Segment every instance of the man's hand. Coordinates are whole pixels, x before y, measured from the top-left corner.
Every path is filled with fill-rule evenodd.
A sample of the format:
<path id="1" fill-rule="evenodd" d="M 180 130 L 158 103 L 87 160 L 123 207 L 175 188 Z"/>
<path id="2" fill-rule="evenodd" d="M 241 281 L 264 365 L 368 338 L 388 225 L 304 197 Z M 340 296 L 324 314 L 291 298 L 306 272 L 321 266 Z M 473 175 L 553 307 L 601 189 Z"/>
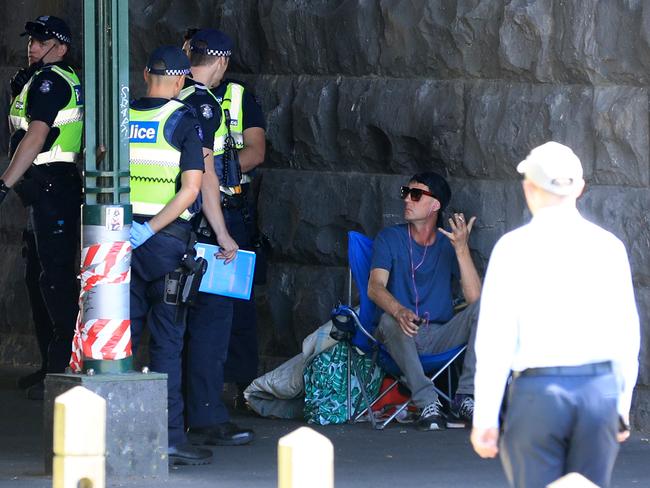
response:
<path id="1" fill-rule="evenodd" d="M 476 218 L 475 216 L 470 218 L 469 222 L 466 222 L 465 217 L 463 213 L 454 213 L 452 218 L 449 219 L 451 233 L 441 228 L 437 228 L 440 232 L 449 238 L 456 252 L 463 249 L 467 248 L 470 234 Z"/>
<path id="2" fill-rule="evenodd" d="M 457 257 L 460 271 L 460 279 L 463 295 L 466 301 L 471 304 L 475 302 L 480 298 L 481 290 L 481 281 L 472 259 L 468 243 L 469 237 L 477 217 L 472 217 L 467 223 L 463 213 L 454 213 L 452 218 L 449 219 L 451 232 L 448 232 L 441 228 L 437 230 L 449 239 L 453 247 Z"/>
<path id="3" fill-rule="evenodd" d="M 625 418 L 619 414 L 619 426 L 617 434 L 617 442 L 621 443 L 626 441 L 630 436 L 629 418 Z"/>
<path id="4" fill-rule="evenodd" d="M 417 315 L 409 309 L 402 307 L 397 312 L 394 317 L 400 327 L 405 334 L 410 337 L 413 337 L 417 334 L 419 326 L 414 322 L 419 319 Z"/>
<path id="5" fill-rule="evenodd" d="M 239 248 L 237 244 L 228 233 L 222 236 L 218 236 L 217 239 L 220 249 L 214 256 L 218 259 L 225 259 L 224 263 L 227 264 L 233 261 Z"/>
<path id="6" fill-rule="evenodd" d="M 499 433 L 497 428 L 491 428 L 485 429 L 473 428 L 471 434 L 470 440 L 475 451 L 481 458 L 494 458 L 498 452 L 498 445 Z"/>

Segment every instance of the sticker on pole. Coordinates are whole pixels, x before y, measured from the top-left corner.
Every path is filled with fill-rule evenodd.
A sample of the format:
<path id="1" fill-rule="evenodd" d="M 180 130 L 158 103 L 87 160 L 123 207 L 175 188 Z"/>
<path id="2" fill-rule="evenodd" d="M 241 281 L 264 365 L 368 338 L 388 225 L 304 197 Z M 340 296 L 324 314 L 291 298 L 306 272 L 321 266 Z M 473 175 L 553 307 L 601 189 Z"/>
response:
<path id="1" fill-rule="evenodd" d="M 124 209 L 121 207 L 109 207 L 105 209 L 105 224 L 106 230 L 111 231 L 121 231 L 124 226 Z"/>

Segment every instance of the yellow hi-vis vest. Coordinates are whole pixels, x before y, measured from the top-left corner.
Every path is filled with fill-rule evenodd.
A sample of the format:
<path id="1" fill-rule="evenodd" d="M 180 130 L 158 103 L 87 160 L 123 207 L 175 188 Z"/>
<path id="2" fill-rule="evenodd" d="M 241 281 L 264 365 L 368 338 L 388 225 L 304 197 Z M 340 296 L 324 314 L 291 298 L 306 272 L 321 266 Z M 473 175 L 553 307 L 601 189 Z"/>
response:
<path id="1" fill-rule="evenodd" d="M 243 132 L 243 119 L 244 115 L 243 104 L 243 97 L 245 89 L 242 85 L 233 82 L 229 82 L 222 100 L 221 105 L 223 111 L 228 110 L 230 117 L 230 134 L 234 140 L 236 149 L 240 150 L 244 148 Z M 219 138 L 219 129 L 215 135 L 214 150 L 215 157 L 224 153 L 224 147 L 225 137 L 229 134 L 224 120 L 224 130 Z M 252 179 L 248 174 L 242 173 L 240 184 L 250 183 Z M 230 194 L 234 193 L 227 188 L 221 187 L 222 192 Z"/>
<path id="2" fill-rule="evenodd" d="M 217 155 L 216 148 L 218 143 L 222 154 L 223 152 L 224 143 L 227 133 L 227 129 L 225 123 L 225 118 L 223 113 L 223 109 L 212 92 L 206 88 L 206 92 L 213 98 L 215 106 L 218 110 L 214 113 L 214 117 L 219 117 L 220 123 L 215 133 L 214 141 L 215 155 Z M 184 100 L 197 92 L 196 85 L 192 85 L 182 89 L 177 99 Z"/>
<path id="3" fill-rule="evenodd" d="M 33 162 L 34 165 L 38 165 L 56 162 L 76 163 L 77 158 L 81 150 L 81 145 L 83 130 L 83 106 L 80 81 L 75 73 L 54 65 L 47 65 L 37 71 L 24 86 L 20 93 L 14 100 L 10 108 L 9 120 L 10 130 L 12 134 L 19 130 L 27 131 L 30 121 L 27 115 L 27 96 L 30 88 L 37 75 L 44 71 L 51 71 L 62 77 L 70 87 L 71 95 L 65 107 L 59 111 L 51 127 L 59 129 L 59 134 L 52 144 L 49 150 L 39 153 Z"/>
<path id="4" fill-rule="evenodd" d="M 218 117 L 220 122 L 214 136 L 214 148 L 220 147 L 220 153 L 214 152 L 215 158 L 224 152 L 224 144 L 227 133 L 227 129 L 223 110 L 217 99 L 209 89 L 206 89 L 207 92 L 213 99 L 217 110 L 213 116 Z M 181 100 L 185 100 L 197 91 L 195 84 L 182 89 L 178 97 Z M 241 187 L 231 188 L 220 186 L 221 191 L 227 194 L 241 193 Z"/>
<path id="5" fill-rule="evenodd" d="M 165 135 L 165 127 L 172 115 L 179 110 L 189 110 L 184 104 L 177 100 L 170 100 L 163 106 L 149 110 L 130 109 L 130 133 L 129 137 L 130 161 L 130 176 L 131 202 L 133 213 L 138 215 L 153 216 L 157 214 L 173 199 L 177 192 L 177 184 L 180 173 L 180 162 L 181 152 L 167 141 Z M 190 220 L 193 215 L 187 208 L 179 217 L 185 220 Z"/>

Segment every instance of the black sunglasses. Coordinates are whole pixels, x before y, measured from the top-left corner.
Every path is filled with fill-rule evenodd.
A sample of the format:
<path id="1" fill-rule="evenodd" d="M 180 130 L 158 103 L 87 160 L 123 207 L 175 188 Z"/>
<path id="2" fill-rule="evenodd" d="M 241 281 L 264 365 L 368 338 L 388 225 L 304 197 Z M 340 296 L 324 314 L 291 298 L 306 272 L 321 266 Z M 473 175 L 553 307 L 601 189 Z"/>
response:
<path id="1" fill-rule="evenodd" d="M 402 186 L 400 189 L 400 198 L 405 200 L 407 196 L 410 195 L 412 201 L 417 202 L 421 199 L 422 195 L 426 195 L 436 199 L 438 198 L 432 193 L 428 191 L 418 188 L 413 188 L 406 186 Z"/>

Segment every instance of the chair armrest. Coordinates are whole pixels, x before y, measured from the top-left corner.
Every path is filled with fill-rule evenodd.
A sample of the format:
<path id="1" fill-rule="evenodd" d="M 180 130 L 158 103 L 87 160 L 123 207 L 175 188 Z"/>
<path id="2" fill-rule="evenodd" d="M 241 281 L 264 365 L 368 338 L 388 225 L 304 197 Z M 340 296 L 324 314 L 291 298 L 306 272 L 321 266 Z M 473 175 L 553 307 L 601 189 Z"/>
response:
<path id="1" fill-rule="evenodd" d="M 339 305 L 332 310 L 331 315 L 333 326 L 342 331 L 343 332 L 350 332 L 348 322 L 352 320 L 356 329 L 360 330 L 367 338 L 375 344 L 379 344 L 377 340 L 361 323 L 358 315 L 356 311 L 347 305 Z"/>

